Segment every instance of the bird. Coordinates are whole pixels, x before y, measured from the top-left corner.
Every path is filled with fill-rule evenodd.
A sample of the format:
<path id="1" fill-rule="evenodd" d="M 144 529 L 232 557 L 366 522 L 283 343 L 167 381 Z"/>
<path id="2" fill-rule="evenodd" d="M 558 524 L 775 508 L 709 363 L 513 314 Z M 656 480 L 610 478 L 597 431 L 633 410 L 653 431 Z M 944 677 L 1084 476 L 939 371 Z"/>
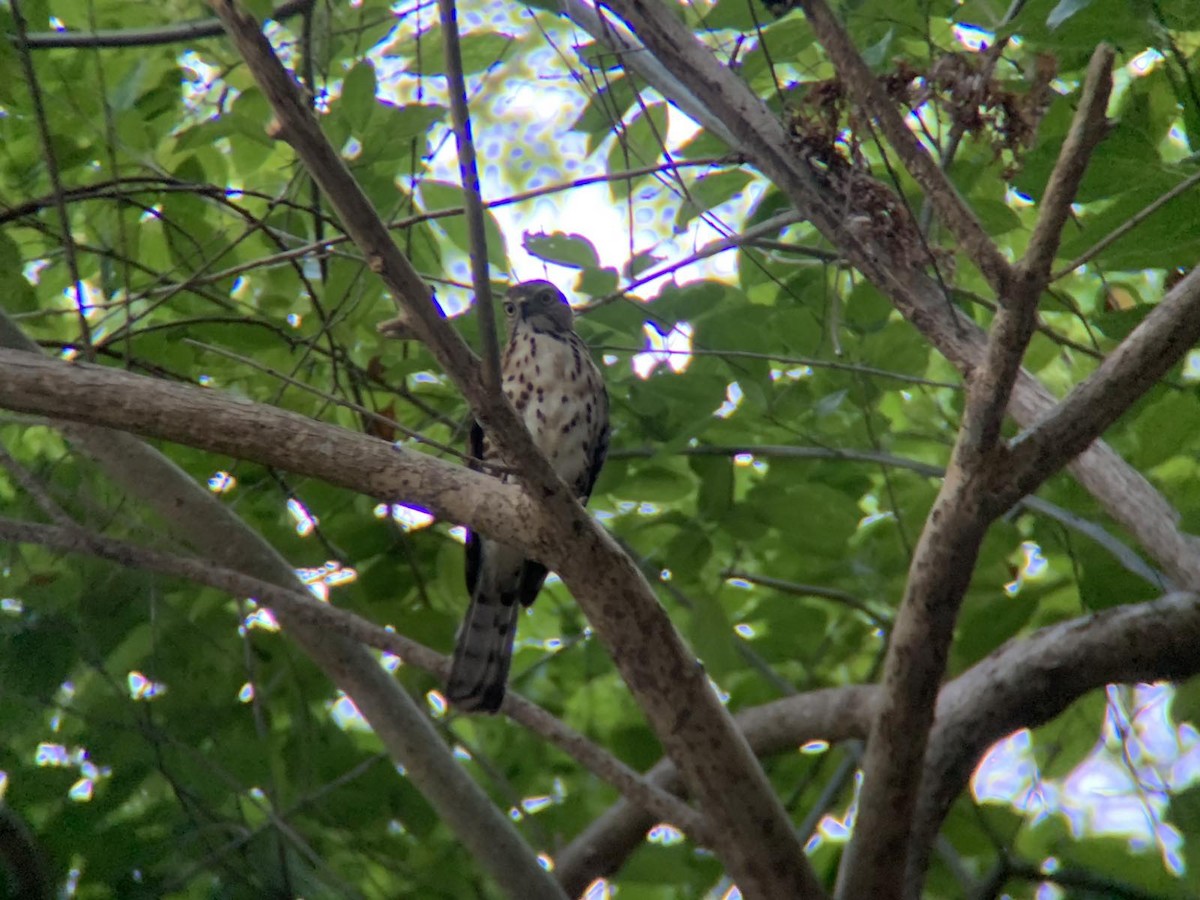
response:
<path id="1" fill-rule="evenodd" d="M 515 284 L 506 292 L 504 302 L 508 337 L 501 363 L 501 388 L 529 431 L 536 446 L 580 501 L 586 505 L 604 462 L 609 442 L 609 401 L 602 376 L 583 340 L 574 331 L 574 312 L 562 292 L 549 281 L 537 280 Z M 519 611 L 533 603 L 546 579 L 547 567 L 508 544 L 468 531 L 464 577 L 471 602 L 459 631 L 445 690 L 446 699 L 461 711 L 496 713 L 504 699 Z M 476 421 L 470 430 L 468 452 L 472 461 L 500 462 L 497 451 Z"/>

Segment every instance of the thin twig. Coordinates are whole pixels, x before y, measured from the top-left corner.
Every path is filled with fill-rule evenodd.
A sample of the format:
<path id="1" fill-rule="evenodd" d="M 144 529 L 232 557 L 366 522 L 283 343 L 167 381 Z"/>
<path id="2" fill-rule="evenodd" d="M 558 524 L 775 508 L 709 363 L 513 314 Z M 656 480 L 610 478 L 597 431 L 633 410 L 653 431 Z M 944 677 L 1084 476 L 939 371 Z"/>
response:
<path id="1" fill-rule="evenodd" d="M 500 354 L 491 291 L 484 213 L 462 63 L 455 0 L 438 0 L 448 89 L 464 203 L 470 251 L 469 255 L 480 336 L 482 375 L 485 388 L 498 395 L 500 390 Z"/>
<path id="2" fill-rule="evenodd" d="M 67 210 L 57 157 L 51 134 L 40 83 L 37 77 L 27 37 L 27 30 L 20 0 L 12 0 L 10 7 L 17 32 L 16 39 L 17 49 L 36 119 L 41 147 L 51 185 L 59 220 L 60 242 L 74 293 L 81 337 L 87 359 L 94 360 L 94 351 L 91 345 L 90 327 L 86 317 L 85 303 L 69 216 Z"/>
<path id="3" fill-rule="evenodd" d="M 90 32 L 64 31 L 28 33 L 25 37 L 26 45 L 32 50 L 89 48 L 100 49 L 157 46 L 219 36 L 224 32 L 218 19 L 209 18 L 170 25 L 114 30 L 94 30 Z M 275 7 L 270 16 L 271 20 L 282 21 L 313 6 L 314 0 L 287 0 Z"/>
<path id="4" fill-rule="evenodd" d="M 804 584 L 738 570 L 731 569 L 721 572 L 722 579 L 739 579 L 755 585 L 766 587 L 781 593 L 829 600 L 847 607 L 861 613 L 877 626 L 884 627 L 888 624 L 886 618 L 873 611 L 867 604 L 857 597 L 847 592 L 819 585 Z"/>
<path id="5" fill-rule="evenodd" d="M 182 341 L 201 350 L 214 353 L 258 370 L 283 383 L 325 400 L 335 406 L 350 410 L 384 427 L 397 430 L 415 442 L 426 445 L 466 462 L 472 460 L 460 449 L 434 440 L 397 422 L 392 418 L 381 414 L 359 404 L 333 396 L 305 382 L 287 375 L 252 359 L 219 346 L 202 342 L 186 337 Z"/>
<path id="6" fill-rule="evenodd" d="M 1055 272 L 1051 277 L 1051 281 L 1057 281 L 1089 262 L 1114 243 L 1127 234 L 1172 200 L 1196 186 L 1200 181 L 1200 170 L 1190 176 L 1134 214 L 1079 256 Z"/>
<path id="7" fill-rule="evenodd" d="M 13 481 L 33 499 L 38 507 L 53 523 L 65 529 L 74 529 L 79 527 L 76 523 L 53 498 L 39 479 L 38 479 L 8 453 L 7 449 L 0 445 L 0 466 L 7 470 Z"/>
<path id="8" fill-rule="evenodd" d="M 743 232 L 710 242 L 697 251 L 654 271 L 640 276 L 627 284 L 617 291 L 594 301 L 580 308 L 579 312 L 586 313 L 622 298 L 630 291 L 673 273 L 691 264 L 741 246 L 748 242 L 779 231 L 803 219 L 795 210 L 780 213 L 750 227 Z"/>

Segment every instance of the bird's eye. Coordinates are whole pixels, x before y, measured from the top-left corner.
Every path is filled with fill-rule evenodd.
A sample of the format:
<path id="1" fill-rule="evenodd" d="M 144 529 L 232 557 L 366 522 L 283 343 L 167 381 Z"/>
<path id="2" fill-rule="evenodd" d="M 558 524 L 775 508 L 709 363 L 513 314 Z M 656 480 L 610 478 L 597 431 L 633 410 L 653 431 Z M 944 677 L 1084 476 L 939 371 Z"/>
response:
<path id="1" fill-rule="evenodd" d="M 515 303 L 511 301 L 506 301 L 504 304 L 504 311 L 506 315 L 511 316 L 515 313 Z"/>

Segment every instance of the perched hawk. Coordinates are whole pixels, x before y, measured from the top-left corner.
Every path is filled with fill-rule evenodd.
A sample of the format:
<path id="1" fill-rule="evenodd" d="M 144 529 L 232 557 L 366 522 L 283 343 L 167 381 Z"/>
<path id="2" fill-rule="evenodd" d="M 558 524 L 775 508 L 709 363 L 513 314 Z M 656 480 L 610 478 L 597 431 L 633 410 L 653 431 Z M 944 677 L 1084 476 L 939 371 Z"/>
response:
<path id="1" fill-rule="evenodd" d="M 609 439 L 608 400 L 602 377 L 583 341 L 573 332 L 573 312 L 561 292 L 545 280 L 517 284 L 508 291 L 504 303 L 509 335 L 501 370 L 503 390 L 541 450 L 561 478 L 586 503 L 605 458 Z M 466 583 L 472 601 L 460 630 L 446 689 L 446 697 L 461 709 L 495 712 L 503 700 L 519 610 L 533 603 L 548 573 L 544 564 L 525 558 L 518 549 L 471 533 L 466 546 Z M 471 429 L 469 452 L 473 459 L 492 461 L 498 455 L 476 422 Z"/>

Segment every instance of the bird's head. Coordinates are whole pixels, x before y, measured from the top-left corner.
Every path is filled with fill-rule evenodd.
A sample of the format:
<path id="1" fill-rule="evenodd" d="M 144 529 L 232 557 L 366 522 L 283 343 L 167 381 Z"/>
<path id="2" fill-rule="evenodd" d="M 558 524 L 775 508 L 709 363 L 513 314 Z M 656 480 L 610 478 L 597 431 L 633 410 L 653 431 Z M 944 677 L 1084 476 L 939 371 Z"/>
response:
<path id="1" fill-rule="evenodd" d="M 505 294 L 504 308 L 510 333 L 522 323 L 540 332 L 559 333 L 571 333 L 573 326 L 573 312 L 563 294 L 552 283 L 542 280 L 537 280 L 515 284 Z"/>

